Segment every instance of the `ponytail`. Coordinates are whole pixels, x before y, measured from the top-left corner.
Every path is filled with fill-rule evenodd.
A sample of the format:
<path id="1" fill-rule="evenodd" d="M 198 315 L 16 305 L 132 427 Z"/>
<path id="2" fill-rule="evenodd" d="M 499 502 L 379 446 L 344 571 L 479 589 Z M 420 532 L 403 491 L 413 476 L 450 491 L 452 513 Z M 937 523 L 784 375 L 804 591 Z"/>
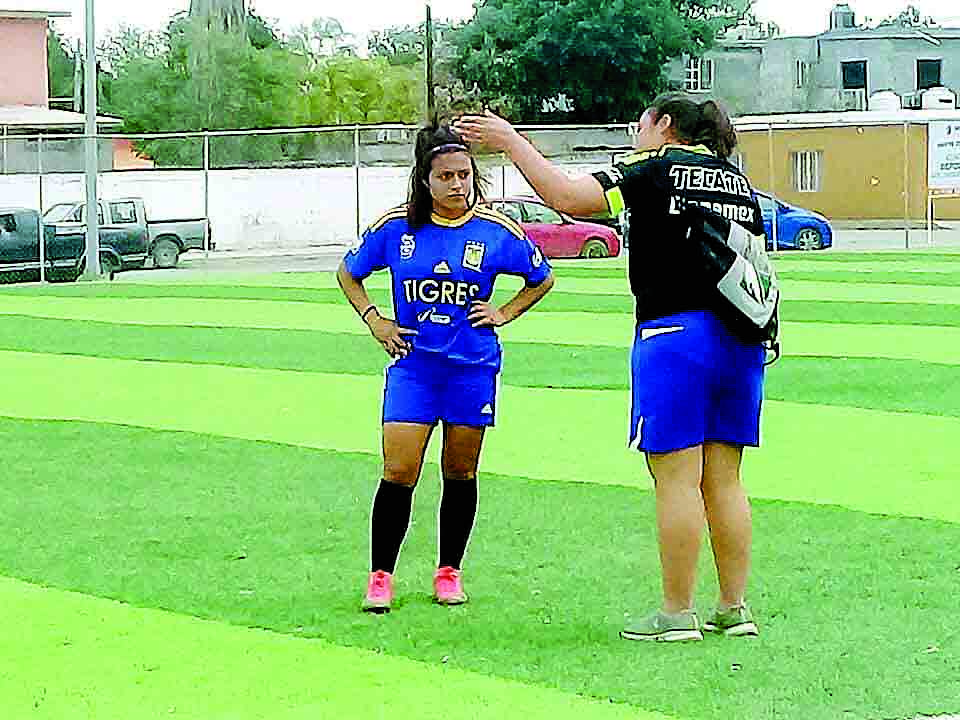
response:
<path id="1" fill-rule="evenodd" d="M 682 93 L 673 93 L 658 96 L 650 106 L 656 122 L 664 115 L 669 115 L 672 121 L 671 128 L 678 141 L 691 145 L 704 145 L 722 159 L 728 159 L 733 153 L 738 141 L 735 129 L 727 112 L 713 99 L 700 102 Z"/>
<path id="2" fill-rule="evenodd" d="M 728 159 L 736 148 L 738 140 L 735 128 L 727 112 L 712 99 L 701 104 L 701 124 L 699 141 L 704 143 L 722 159 Z"/>

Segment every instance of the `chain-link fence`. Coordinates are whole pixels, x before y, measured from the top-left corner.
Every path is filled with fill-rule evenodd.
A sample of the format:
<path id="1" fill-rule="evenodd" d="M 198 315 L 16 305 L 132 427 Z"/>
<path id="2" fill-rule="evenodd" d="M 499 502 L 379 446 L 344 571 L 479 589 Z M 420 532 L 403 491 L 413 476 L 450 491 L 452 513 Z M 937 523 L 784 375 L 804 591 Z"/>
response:
<path id="1" fill-rule="evenodd" d="M 155 135 L 100 135 L 98 190 L 102 199 L 143 198 L 150 220 L 210 218 L 212 248 L 222 252 L 263 251 L 351 245 L 363 227 L 388 209 L 405 202 L 416 127 L 396 125 L 308 129 Z M 84 198 L 83 137 L 72 136 L 6 136 L 0 156 L 0 185 L 4 206 L 49 209 L 57 204 L 81 202 Z M 528 135 L 551 157 L 577 171 L 604 166 L 629 146 L 625 125 L 600 128 L 529 129 Z M 490 197 L 531 191 L 521 176 L 500 157 L 480 157 L 480 163 Z"/>
<path id="2" fill-rule="evenodd" d="M 318 252 L 340 253 L 355 242 L 363 227 L 406 200 L 416 127 L 401 125 L 362 126 L 140 135 L 99 135 L 98 193 L 103 200 L 142 199 L 148 223 L 210 221 L 201 242 L 185 247 L 185 259 L 214 252 L 220 258 Z M 960 201 L 951 197 L 929 204 L 926 180 L 926 127 L 919 124 L 806 128 L 769 125 L 740 126 L 740 149 L 733 159 L 755 184 L 788 204 L 772 206 L 778 214 L 794 206 L 826 215 L 849 247 L 897 248 L 960 244 Z M 84 138 L 80 135 L 15 135 L 6 130 L 0 140 L 0 207 L 42 210 L 84 201 Z M 626 124 L 603 126 L 529 126 L 520 129 L 545 154 L 573 174 L 600 169 L 631 148 Z M 533 193 L 523 178 L 500 154 L 478 158 L 489 198 Z M 774 223 L 777 245 L 790 239 L 781 237 L 782 222 Z M 152 262 L 152 245 L 147 250 L 146 265 Z"/>

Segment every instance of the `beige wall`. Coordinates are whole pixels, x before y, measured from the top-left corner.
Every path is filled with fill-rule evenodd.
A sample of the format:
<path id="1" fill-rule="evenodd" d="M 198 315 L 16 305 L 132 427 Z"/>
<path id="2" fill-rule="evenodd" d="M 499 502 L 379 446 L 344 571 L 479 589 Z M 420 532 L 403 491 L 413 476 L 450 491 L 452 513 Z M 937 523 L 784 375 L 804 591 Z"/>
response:
<path id="1" fill-rule="evenodd" d="M 789 203 L 820 212 L 832 219 L 902 219 L 907 216 L 917 221 L 926 218 L 927 186 L 927 129 L 925 125 L 910 125 L 907 134 L 905 178 L 905 134 L 903 125 L 876 126 L 774 130 L 772 142 L 773 170 L 771 174 L 771 141 L 767 130 L 740 132 L 740 150 L 745 160 L 745 170 L 756 187 L 770 191 Z M 805 151 L 822 151 L 821 192 L 803 193 L 795 191 L 793 153 Z M 937 203 L 936 216 L 941 219 L 960 219 L 960 200 L 942 200 Z M 907 189 L 908 206 L 904 196 L 905 185 Z"/>
<path id="2" fill-rule="evenodd" d="M 29 105 L 46 107 L 48 102 L 47 40 L 47 21 L 43 19 L 24 19 L 0 18 L 0 105 Z"/>

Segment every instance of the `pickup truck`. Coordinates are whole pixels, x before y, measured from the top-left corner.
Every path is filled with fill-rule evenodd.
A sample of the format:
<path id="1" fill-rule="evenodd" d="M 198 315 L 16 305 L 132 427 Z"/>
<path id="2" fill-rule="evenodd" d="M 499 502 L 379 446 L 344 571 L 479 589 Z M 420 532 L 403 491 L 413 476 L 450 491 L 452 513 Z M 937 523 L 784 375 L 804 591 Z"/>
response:
<path id="1" fill-rule="evenodd" d="M 85 264 L 84 252 L 86 243 L 85 230 L 81 227 L 70 231 L 50 225 L 42 225 L 40 215 L 35 209 L 0 209 L 0 282 L 36 281 L 40 275 L 40 237 L 43 232 L 46 275 L 52 281 L 75 281 L 83 271 Z M 126 264 L 143 264 L 146 253 L 145 239 L 129 232 L 105 227 L 100 230 L 100 260 L 102 272 L 109 277 Z"/>
<path id="2" fill-rule="evenodd" d="M 175 268 L 181 254 L 192 249 L 204 249 L 204 238 L 209 239 L 208 221 L 204 218 L 156 221 L 148 219 L 143 200 L 133 197 L 99 201 L 98 215 L 102 239 L 104 230 L 124 233 L 132 241 L 137 239 L 142 247 L 127 255 L 122 255 L 116 258 L 119 263 L 118 270 L 144 268 L 149 258 L 154 268 Z M 65 233 L 85 232 L 85 202 L 55 204 L 42 216 L 45 226 L 55 226 L 57 234 Z M 214 247 L 210 242 L 209 249 Z"/>

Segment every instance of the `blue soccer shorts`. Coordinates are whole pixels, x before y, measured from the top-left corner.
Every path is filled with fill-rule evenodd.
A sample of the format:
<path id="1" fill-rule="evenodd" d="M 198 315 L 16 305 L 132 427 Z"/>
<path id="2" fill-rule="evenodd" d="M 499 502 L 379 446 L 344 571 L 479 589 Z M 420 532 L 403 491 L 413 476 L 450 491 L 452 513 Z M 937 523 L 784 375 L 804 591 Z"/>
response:
<path id="1" fill-rule="evenodd" d="M 416 352 L 388 367 L 386 371 L 382 418 L 384 423 L 396 422 L 434 425 L 441 420 L 448 424 L 476 427 L 490 427 L 495 425 L 499 370 L 493 367 L 465 365 L 444 359 L 428 359 Z"/>
<path id="2" fill-rule="evenodd" d="M 741 446 L 758 446 L 760 442 L 760 419 L 763 391 L 765 350 L 761 344 L 740 342 L 712 312 L 695 311 L 682 313 L 639 324 L 631 355 L 632 377 L 632 404 L 630 434 L 630 448 L 652 453 L 664 453 L 712 442 Z"/>

